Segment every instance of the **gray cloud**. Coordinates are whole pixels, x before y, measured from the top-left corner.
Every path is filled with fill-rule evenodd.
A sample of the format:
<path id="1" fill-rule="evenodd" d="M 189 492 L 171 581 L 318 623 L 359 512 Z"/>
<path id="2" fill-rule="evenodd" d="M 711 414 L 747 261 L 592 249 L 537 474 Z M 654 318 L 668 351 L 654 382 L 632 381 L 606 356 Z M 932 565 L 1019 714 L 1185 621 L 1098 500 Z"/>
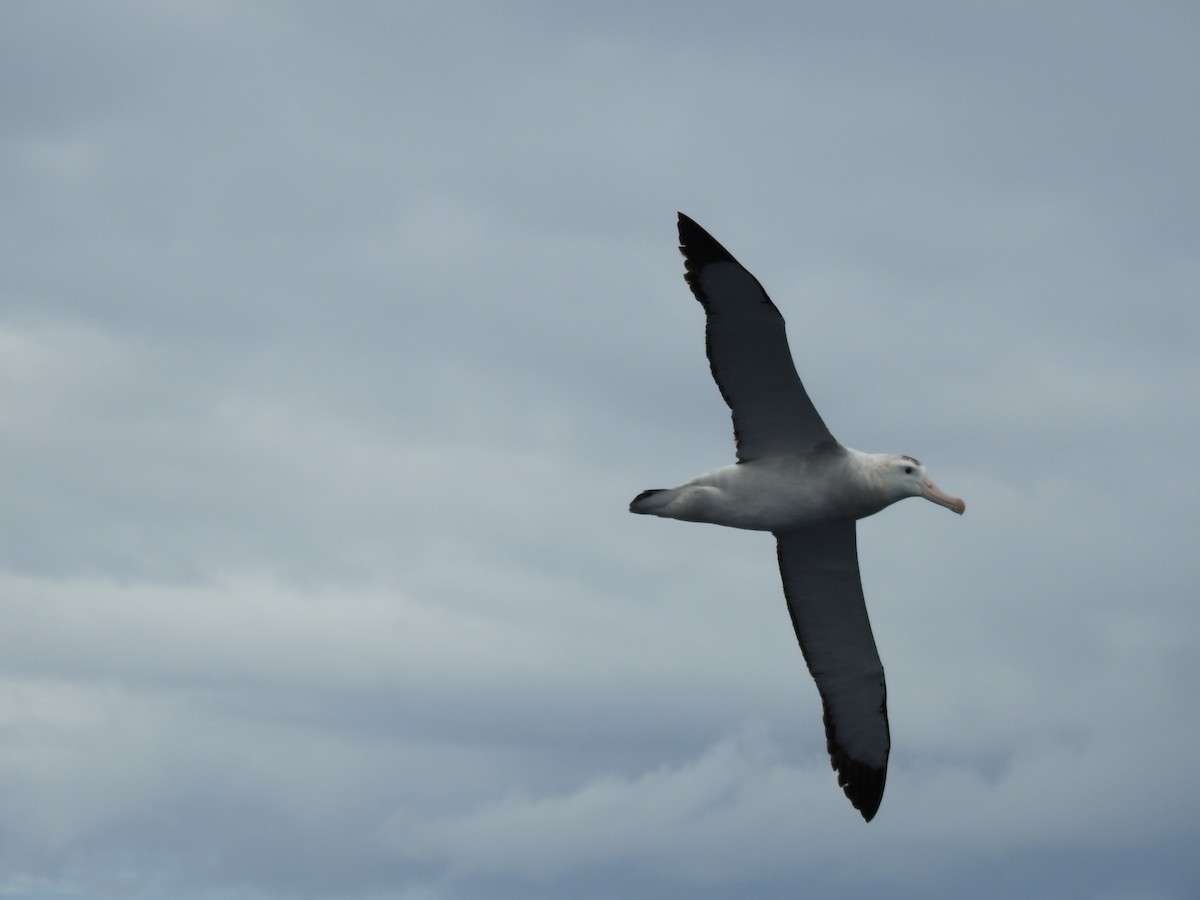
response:
<path id="1" fill-rule="evenodd" d="M 1197 889 L 1196 666 L 1194 471 L 1197 309 L 1197 15 L 1186 6 L 850 4 L 824 10 L 770 3 L 739 11 L 626 4 L 591 10 L 542 5 L 127 4 L 13 5 L 0 32 L 0 472 L 0 892 L 12 897 L 383 898 L 751 896 L 894 897 L 1192 897 Z M 853 447 L 914 453 L 970 507 L 963 520 L 907 503 L 861 525 L 860 558 L 877 638 L 889 676 L 894 762 L 881 815 L 865 828 L 839 794 L 826 757 L 817 699 L 790 634 L 768 537 L 630 518 L 624 508 L 638 489 L 675 483 L 732 458 L 727 413 L 706 371 L 701 314 L 682 282 L 672 216 L 691 213 L 757 273 L 785 315 L 800 372 L 835 434 Z"/>

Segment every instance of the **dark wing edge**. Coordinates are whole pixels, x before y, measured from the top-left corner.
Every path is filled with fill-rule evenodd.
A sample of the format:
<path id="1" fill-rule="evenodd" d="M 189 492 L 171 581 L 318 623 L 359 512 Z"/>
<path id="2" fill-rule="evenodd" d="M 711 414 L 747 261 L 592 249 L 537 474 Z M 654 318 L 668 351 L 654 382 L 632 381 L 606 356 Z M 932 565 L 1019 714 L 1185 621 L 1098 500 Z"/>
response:
<path id="1" fill-rule="evenodd" d="M 841 789 L 867 822 L 871 821 L 880 807 L 885 786 L 890 743 L 884 674 L 869 623 L 858 568 L 854 520 L 843 520 L 776 534 L 778 558 L 787 602 L 798 642 L 821 697 L 828 752 Z"/>
<path id="2" fill-rule="evenodd" d="M 732 415 L 739 462 L 770 455 L 807 450 L 824 443 L 836 443 L 807 394 L 793 362 L 787 340 L 784 319 L 759 282 L 728 251 L 689 216 L 678 213 L 679 248 L 685 259 L 685 281 L 706 312 L 706 351 L 713 377 Z M 715 297 L 710 293 L 714 283 L 722 289 Z"/>
<path id="3" fill-rule="evenodd" d="M 685 259 L 685 280 L 706 311 L 710 309 L 710 304 L 699 282 L 699 274 L 705 266 L 720 262 L 731 263 L 743 269 L 759 290 L 763 304 L 782 320 L 781 314 L 756 278 L 738 262 L 728 250 L 711 236 L 705 229 L 684 213 L 678 212 L 679 248 Z"/>

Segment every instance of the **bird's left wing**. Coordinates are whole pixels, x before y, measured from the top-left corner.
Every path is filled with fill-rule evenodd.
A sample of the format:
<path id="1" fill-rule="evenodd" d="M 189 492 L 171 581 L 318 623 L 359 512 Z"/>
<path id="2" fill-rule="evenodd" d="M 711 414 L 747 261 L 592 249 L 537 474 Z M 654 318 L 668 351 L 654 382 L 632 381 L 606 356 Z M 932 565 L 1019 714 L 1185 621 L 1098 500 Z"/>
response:
<path id="1" fill-rule="evenodd" d="M 875 815 L 883 795 L 890 744 L 884 673 L 872 634 L 862 590 L 857 558 L 855 521 L 847 519 L 776 533 L 779 564 L 789 611 L 805 660 L 818 688 L 823 703 L 827 745 L 840 787 L 868 822 Z"/>
<path id="2" fill-rule="evenodd" d="M 738 461 L 744 462 L 768 456 L 809 451 L 821 444 L 835 441 L 813 405 L 795 369 L 786 337 L 784 319 L 754 276 L 699 225 L 680 212 L 678 220 L 680 247 L 686 262 L 686 281 L 706 312 L 706 348 L 713 376 L 732 413 Z"/>

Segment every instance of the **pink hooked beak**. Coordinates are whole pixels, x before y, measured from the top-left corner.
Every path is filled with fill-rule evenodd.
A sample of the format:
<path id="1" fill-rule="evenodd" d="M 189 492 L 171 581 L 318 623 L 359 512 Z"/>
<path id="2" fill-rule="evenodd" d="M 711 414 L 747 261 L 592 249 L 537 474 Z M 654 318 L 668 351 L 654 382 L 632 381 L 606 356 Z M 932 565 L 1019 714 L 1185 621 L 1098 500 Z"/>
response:
<path id="1" fill-rule="evenodd" d="M 936 486 L 928 476 L 922 478 L 921 487 L 921 495 L 927 500 L 950 509 L 961 516 L 965 511 L 965 504 L 962 499 L 949 495 Z"/>

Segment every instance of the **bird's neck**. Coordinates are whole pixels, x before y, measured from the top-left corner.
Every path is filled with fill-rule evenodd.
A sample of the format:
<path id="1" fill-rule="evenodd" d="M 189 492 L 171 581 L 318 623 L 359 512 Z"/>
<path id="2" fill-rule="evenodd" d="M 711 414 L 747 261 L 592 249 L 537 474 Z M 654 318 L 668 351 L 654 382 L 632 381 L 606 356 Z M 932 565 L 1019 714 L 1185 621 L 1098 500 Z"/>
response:
<path id="1" fill-rule="evenodd" d="M 863 511 L 857 518 L 862 518 L 880 511 L 903 497 L 895 492 L 893 482 L 889 475 L 893 458 L 891 454 L 863 452 L 847 447 L 848 468 L 852 474 L 852 480 L 859 503 Z"/>

